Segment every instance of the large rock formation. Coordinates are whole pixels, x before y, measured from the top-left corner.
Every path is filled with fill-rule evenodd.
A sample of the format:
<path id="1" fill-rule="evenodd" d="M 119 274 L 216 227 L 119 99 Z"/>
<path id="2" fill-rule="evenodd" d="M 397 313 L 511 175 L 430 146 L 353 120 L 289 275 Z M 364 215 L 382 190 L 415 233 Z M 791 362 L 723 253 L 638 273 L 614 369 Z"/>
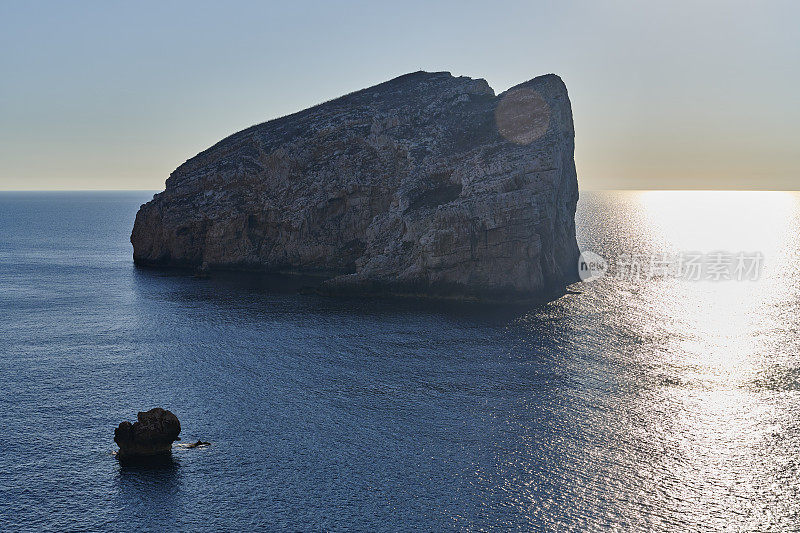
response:
<path id="1" fill-rule="evenodd" d="M 145 412 L 138 412 L 136 423 L 123 422 L 115 429 L 114 440 L 120 448 L 119 456 L 123 458 L 150 456 L 170 453 L 173 442 L 179 439 L 181 428 L 179 420 L 172 412 L 158 407 Z"/>
<path id="2" fill-rule="evenodd" d="M 535 297 L 557 291 L 577 279 L 578 250 L 573 216 L 578 198 L 571 109 L 565 85 L 557 75 L 540 76 L 496 96 L 485 80 L 418 71 L 294 114 L 251 127 L 227 138 L 179 166 L 166 181 L 166 190 L 139 209 L 131 237 L 135 261 L 138 265 L 244 269 L 324 275 L 323 291 L 351 291 L 503 300 Z"/>

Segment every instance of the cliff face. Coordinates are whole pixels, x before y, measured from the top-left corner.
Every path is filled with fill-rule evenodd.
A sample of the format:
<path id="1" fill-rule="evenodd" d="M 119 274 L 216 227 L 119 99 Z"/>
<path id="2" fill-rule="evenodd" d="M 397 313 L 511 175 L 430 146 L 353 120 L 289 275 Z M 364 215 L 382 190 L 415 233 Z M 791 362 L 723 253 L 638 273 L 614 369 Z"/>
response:
<path id="1" fill-rule="evenodd" d="M 318 273 L 328 276 L 321 287 L 328 290 L 502 299 L 531 297 L 562 288 L 577 278 L 578 249 L 575 237 L 574 214 L 578 194 L 574 159 L 574 134 L 570 103 L 562 80 L 554 75 L 540 76 L 496 96 L 485 80 L 418 71 L 294 114 L 251 127 L 223 140 L 178 167 L 167 180 L 165 190 L 139 209 L 131 237 L 136 264 Z"/>

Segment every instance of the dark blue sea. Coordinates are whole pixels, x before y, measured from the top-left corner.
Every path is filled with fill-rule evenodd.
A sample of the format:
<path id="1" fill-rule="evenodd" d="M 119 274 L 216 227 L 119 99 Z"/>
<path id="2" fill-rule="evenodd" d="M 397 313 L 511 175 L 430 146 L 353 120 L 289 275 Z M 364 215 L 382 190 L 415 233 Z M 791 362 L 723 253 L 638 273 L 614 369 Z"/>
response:
<path id="1" fill-rule="evenodd" d="M 200 280 L 185 273 L 136 269 L 129 237 L 136 211 L 153 193 L 116 192 L 0 193 L 0 531 L 220 531 L 224 530 L 359 531 L 536 530 L 784 531 L 800 529 L 800 195 L 780 192 L 583 192 L 577 218 L 580 245 L 610 262 L 606 276 L 571 287 L 573 292 L 547 305 L 518 307 L 423 303 L 405 300 L 337 299 L 298 293 L 295 280 L 235 275 Z M 157 405 L 174 411 L 184 427 L 171 461 L 156 468 L 121 465 L 115 456 L 114 427 Z M 648 271 L 662 255 L 682 258 L 687 252 L 705 254 L 701 278 Z M 753 277 L 719 276 L 713 254 L 764 258 Z M 642 260 L 645 275 L 625 276 L 622 268 Z M 207 439 L 211 447 L 190 449 L 178 444 Z"/>

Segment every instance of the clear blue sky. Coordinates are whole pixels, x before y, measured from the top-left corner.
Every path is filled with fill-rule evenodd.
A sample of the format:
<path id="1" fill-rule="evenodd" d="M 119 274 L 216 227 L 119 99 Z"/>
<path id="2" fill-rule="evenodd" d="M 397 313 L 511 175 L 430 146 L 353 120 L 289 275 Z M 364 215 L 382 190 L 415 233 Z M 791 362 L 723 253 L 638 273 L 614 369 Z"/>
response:
<path id="1" fill-rule="evenodd" d="M 800 188 L 800 1 L 695 1 L 477 2 L 108 2 L 0 2 L 0 189 L 161 189 L 168 174 L 179 164 L 230 133 L 414 70 L 438 70 L 487 79 L 497 93 L 542 73 L 555 72 L 565 80 L 572 99 L 576 128 L 576 159 L 583 188 Z"/>

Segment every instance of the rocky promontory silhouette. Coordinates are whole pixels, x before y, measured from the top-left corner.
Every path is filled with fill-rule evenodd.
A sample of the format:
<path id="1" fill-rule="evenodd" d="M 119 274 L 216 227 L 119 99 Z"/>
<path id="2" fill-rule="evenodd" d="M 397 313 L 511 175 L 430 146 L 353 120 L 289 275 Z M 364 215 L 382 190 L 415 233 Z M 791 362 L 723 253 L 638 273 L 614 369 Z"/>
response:
<path id="1" fill-rule="evenodd" d="M 576 243 L 574 216 L 578 193 L 574 159 L 574 134 L 571 107 L 564 82 L 554 74 L 537 77 L 496 96 L 485 80 L 453 76 L 445 72 L 416 72 L 238 132 L 180 165 L 166 181 L 166 189 L 139 209 L 131 237 L 137 265 L 188 267 L 207 273 L 218 269 L 312 274 L 320 276 L 320 290 L 330 293 L 398 294 L 490 300 L 527 299 L 558 291 L 577 279 L 578 248 Z"/>

